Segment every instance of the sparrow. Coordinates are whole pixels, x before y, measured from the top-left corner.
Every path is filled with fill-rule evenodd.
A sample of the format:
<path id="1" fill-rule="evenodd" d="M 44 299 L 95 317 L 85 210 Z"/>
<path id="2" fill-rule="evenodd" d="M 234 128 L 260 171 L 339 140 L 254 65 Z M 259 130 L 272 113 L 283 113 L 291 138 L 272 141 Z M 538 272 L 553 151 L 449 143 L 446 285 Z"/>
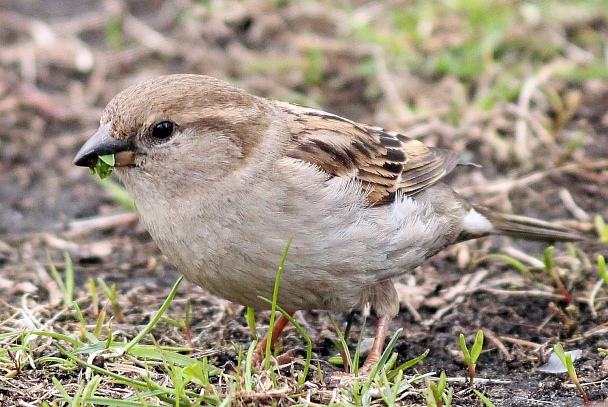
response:
<path id="1" fill-rule="evenodd" d="M 268 303 L 259 297 L 272 298 L 277 269 L 287 243 L 291 241 L 279 286 L 278 304 L 291 315 L 299 310 L 346 311 L 370 304 L 378 318 L 373 346 L 359 373 L 366 374 L 379 361 L 391 319 L 399 313 L 399 300 L 392 282 L 446 247 L 465 240 L 496 234 L 541 241 L 575 241 L 581 236 L 560 227 L 529 218 L 498 214 L 468 202 L 441 180 L 459 164 L 459 155 L 451 150 L 431 147 L 398 133 L 360 123 L 320 110 L 255 96 L 224 81 L 207 76 L 179 74 L 163 76 L 130 87 L 113 98 L 102 113 L 99 128 L 74 157 L 75 165 L 93 168 L 101 155 L 114 154 L 116 173 L 132 197 L 141 219 L 161 250 L 185 277 L 213 294 L 250 308 L 269 309 Z M 271 334 L 274 343 L 289 321 L 281 315 Z M 260 363 L 265 340 L 260 341 L 253 359 Z"/>

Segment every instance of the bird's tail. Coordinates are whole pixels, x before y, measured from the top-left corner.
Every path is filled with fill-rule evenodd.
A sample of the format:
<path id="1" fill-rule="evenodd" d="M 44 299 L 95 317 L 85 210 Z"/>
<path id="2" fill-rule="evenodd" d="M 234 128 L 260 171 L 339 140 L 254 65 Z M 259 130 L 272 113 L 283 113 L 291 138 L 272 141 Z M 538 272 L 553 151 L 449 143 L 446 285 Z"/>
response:
<path id="1" fill-rule="evenodd" d="M 494 229 L 491 234 L 505 235 L 516 238 L 535 241 L 557 242 L 574 241 L 583 240 L 583 237 L 565 228 L 546 222 L 539 220 L 521 216 L 501 214 L 495 213 L 485 208 L 476 206 L 474 209 L 490 221 Z"/>

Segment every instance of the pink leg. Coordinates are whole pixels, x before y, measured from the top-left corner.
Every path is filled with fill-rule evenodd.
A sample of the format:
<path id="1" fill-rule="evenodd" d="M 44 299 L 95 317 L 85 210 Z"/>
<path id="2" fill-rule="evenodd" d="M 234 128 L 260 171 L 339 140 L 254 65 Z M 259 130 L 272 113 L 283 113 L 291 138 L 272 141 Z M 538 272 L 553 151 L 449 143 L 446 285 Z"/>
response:
<path id="1" fill-rule="evenodd" d="M 263 360 L 265 353 L 268 334 L 266 334 L 260 341 L 255 348 L 253 357 L 252 361 L 254 366 L 259 366 Z M 273 346 L 280 336 L 282 332 L 286 326 L 289 322 L 287 318 L 282 315 L 280 315 L 278 319 L 276 319 L 272 332 L 271 341 L 271 346 Z M 289 316 L 293 316 L 296 312 L 288 312 Z"/>
<path id="2" fill-rule="evenodd" d="M 363 365 L 359 370 L 359 374 L 364 375 L 369 374 L 374 366 L 377 364 L 380 359 L 383 349 L 390 321 L 390 317 L 382 316 L 378 320 L 375 338 L 373 343 L 372 348 L 365 361 Z"/>

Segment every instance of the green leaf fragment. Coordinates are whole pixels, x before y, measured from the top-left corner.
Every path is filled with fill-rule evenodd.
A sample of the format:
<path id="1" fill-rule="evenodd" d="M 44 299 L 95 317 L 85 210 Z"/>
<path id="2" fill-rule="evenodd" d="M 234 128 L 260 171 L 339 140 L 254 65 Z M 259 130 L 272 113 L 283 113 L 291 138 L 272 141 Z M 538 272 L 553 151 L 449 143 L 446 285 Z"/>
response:
<path id="1" fill-rule="evenodd" d="M 108 166 L 113 167 L 115 166 L 115 155 L 113 154 L 109 154 L 105 155 L 102 155 L 98 157 L 98 159 L 106 163 Z"/>
<path id="2" fill-rule="evenodd" d="M 98 157 L 98 160 L 94 168 L 90 168 L 91 175 L 97 173 L 101 179 L 108 177 L 112 172 L 115 165 L 115 158 L 114 154 L 110 154 L 106 155 L 102 155 Z"/>

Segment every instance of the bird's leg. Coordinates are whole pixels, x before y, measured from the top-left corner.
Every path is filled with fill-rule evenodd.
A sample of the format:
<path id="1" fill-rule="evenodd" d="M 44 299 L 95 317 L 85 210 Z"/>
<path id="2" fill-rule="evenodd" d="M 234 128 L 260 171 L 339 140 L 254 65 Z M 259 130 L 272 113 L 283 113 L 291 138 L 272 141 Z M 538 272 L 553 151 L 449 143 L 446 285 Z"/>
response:
<path id="1" fill-rule="evenodd" d="M 380 359 L 383 349 L 390 321 L 390 318 L 386 316 L 380 316 L 378 320 L 375 337 L 372 347 L 363 365 L 358 372 L 361 375 L 366 375 L 370 373 L 373 367 L 377 364 Z"/>
<path id="2" fill-rule="evenodd" d="M 259 342 L 256 347 L 253 355 L 252 362 L 254 366 L 259 366 L 263 360 L 263 356 L 265 355 L 266 346 L 268 338 L 268 332 Z M 271 338 L 271 348 L 278 339 L 284 329 L 289 322 L 289 321 L 284 315 L 280 315 L 278 319 L 276 320 L 272 331 Z M 295 312 L 288 312 L 289 316 L 293 316 Z"/>

